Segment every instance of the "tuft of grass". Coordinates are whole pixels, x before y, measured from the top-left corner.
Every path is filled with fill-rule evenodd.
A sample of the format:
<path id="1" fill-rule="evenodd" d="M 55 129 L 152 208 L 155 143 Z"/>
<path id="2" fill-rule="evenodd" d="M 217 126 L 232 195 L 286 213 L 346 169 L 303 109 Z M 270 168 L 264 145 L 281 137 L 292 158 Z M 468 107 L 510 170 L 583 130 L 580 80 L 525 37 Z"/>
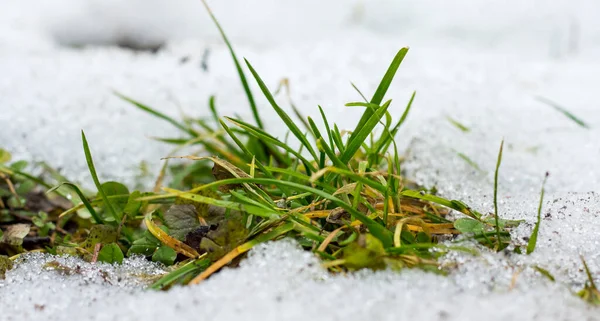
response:
<path id="1" fill-rule="evenodd" d="M 583 289 L 576 294 L 580 297 L 585 301 L 593 305 L 600 306 L 600 291 L 597 287 L 594 281 L 593 276 L 584 258 L 582 256 L 581 258 L 587 277 L 587 281 Z"/>
<path id="2" fill-rule="evenodd" d="M 366 102 L 349 103 L 352 112 L 361 112 L 361 118 L 351 131 L 341 130 L 319 106 L 320 119 L 302 116 L 296 107 L 291 106 L 306 130 L 301 129 L 275 100 L 274 96 L 255 68 L 246 59 L 243 67 L 216 18 L 207 6 L 208 11 L 228 47 L 256 123 L 252 125 L 236 116 L 221 116 L 214 96 L 209 97 L 207 109 L 208 119 L 184 117 L 183 121 L 176 120 L 130 98 L 117 94 L 140 110 L 168 122 L 184 134 L 184 138 L 156 138 L 174 146 L 158 176 L 154 189 L 149 192 L 131 191 L 118 182 L 100 183 L 86 137 L 82 130 L 82 143 L 89 170 L 98 193 L 90 196 L 72 183 L 65 183 L 49 190 L 49 195 L 68 190 L 79 197 L 70 206 L 48 216 L 36 215 L 37 233 L 52 233 L 51 242 L 41 247 L 49 253 L 77 255 L 92 262 L 99 258 L 113 262 L 120 262 L 123 256 L 142 255 L 151 260 L 171 266 L 171 271 L 152 284 L 151 289 L 166 289 L 176 285 L 200 283 L 228 264 L 234 265 L 253 247 L 260 243 L 285 237 L 294 238 L 305 249 L 319 255 L 329 272 L 342 272 L 363 269 L 391 269 L 418 268 L 439 273 L 446 273 L 436 259 L 449 251 L 478 252 L 474 248 L 451 244 L 439 244 L 439 239 L 464 235 L 459 241 L 472 239 L 489 248 L 501 250 L 510 243 L 510 229 L 520 223 L 499 218 L 497 200 L 498 178 L 504 142 L 500 146 L 494 180 L 494 218 L 484 216 L 463 202 L 429 194 L 402 175 L 403 159 L 396 144 L 396 136 L 409 115 L 416 93 L 412 94 L 399 119 L 395 120 L 390 111 L 392 100 L 385 98 L 395 76 L 408 51 L 407 46 L 396 53 L 370 100 L 353 85 Z M 290 135 L 282 139 L 273 135 L 263 125 L 243 68 L 248 68 L 266 100 Z M 0 172 L 7 177 L 0 187 L 1 194 L 0 205 L 18 203 L 24 194 L 11 193 L 25 184 L 52 185 L 31 175 L 19 175 L 21 168 L 14 166 L 8 169 L 2 164 Z M 58 230 L 66 221 L 75 224 L 77 231 L 73 233 Z M 74 213 L 86 208 L 91 216 L 73 219 Z M 461 212 L 465 216 L 454 221 L 451 211 Z M 172 164 L 174 158 L 185 159 L 187 163 Z M 29 249 L 11 248 L 12 253 L 22 253 Z M 191 151 L 184 156 L 178 156 L 184 148 Z M 11 159 L 3 154 L 0 161 L 7 162 Z M 11 180 L 21 179 L 14 187 Z M 297 149 L 288 138 L 296 140 Z"/>

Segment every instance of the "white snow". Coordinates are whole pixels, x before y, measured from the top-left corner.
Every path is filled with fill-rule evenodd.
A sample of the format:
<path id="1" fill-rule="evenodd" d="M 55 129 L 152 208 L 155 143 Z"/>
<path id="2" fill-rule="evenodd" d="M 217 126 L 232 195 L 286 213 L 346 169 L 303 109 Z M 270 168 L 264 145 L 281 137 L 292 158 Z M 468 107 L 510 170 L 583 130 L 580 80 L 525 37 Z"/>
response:
<path id="1" fill-rule="evenodd" d="M 518 243 L 532 231 L 543 173 L 550 171 L 538 248 L 531 256 L 485 253 L 478 257 L 451 253 L 444 262 L 459 262 L 459 268 L 446 278 L 418 271 L 362 273 L 332 277 L 319 268 L 316 259 L 287 241 L 261 246 L 237 270 L 227 269 L 199 286 L 175 289 L 165 293 L 145 291 L 134 281 L 114 281 L 143 266 L 136 260 L 122 268 L 99 267 L 68 259 L 65 264 L 80 265 L 88 274 L 61 277 L 56 271 L 40 271 L 49 258 L 35 256 L 16 267 L 0 285 L 0 320 L 46 319 L 157 320 L 169 317 L 181 319 L 284 319 L 347 320 L 381 319 L 468 320 L 596 320 L 599 309 L 589 307 L 570 292 L 580 289 L 585 279 L 579 255 L 584 255 L 597 281 L 600 277 L 600 193 L 600 168 L 600 108 L 596 95 L 600 77 L 600 3 L 592 0 L 551 1 L 366 1 L 236 1 L 230 0 L 210 3 L 241 56 L 247 57 L 273 90 L 281 78 L 289 78 L 294 102 L 309 116 L 320 103 L 343 129 L 352 126 L 359 116 L 342 104 L 360 99 L 348 83 L 352 80 L 364 93 L 372 93 L 396 51 L 404 45 L 411 48 L 387 96 L 394 99 L 394 116 L 398 118 L 413 89 L 418 92 L 412 112 L 397 141 L 408 150 L 407 175 L 428 186 L 436 186 L 446 196 L 463 200 L 484 213 L 492 210 L 492 175 L 501 138 L 506 142 L 500 182 L 501 216 L 527 220 L 512 235 Z M 144 159 L 155 169 L 170 147 L 144 138 L 148 136 L 176 136 L 174 129 L 118 100 L 110 92 L 114 89 L 177 117 L 181 111 L 196 116 L 208 115 L 208 96 L 215 93 L 221 113 L 251 116 L 226 49 L 198 1 L 74 1 L 4 0 L 0 14 L 0 145 L 18 158 L 47 161 L 77 182 L 90 183 L 81 147 L 79 129 L 85 130 L 102 179 L 124 179 L 133 186 L 139 163 Z M 135 39 L 141 44 L 167 43 L 159 53 L 136 53 L 108 45 L 124 38 Z M 588 123 L 591 129 L 583 129 L 557 111 L 535 99 L 537 95 L 555 101 Z M 283 135 L 283 129 L 262 98 L 258 99 L 269 128 Z M 552 272 L 559 282 L 551 285 L 530 266 L 538 265 Z M 472 128 L 465 134 L 448 123 L 447 115 Z M 478 172 L 455 154 L 464 153 L 482 168 Z M 210 49 L 207 73 L 199 65 L 205 50 Z M 98 277 L 100 269 L 107 270 L 112 286 Z M 78 50 L 64 44 L 91 45 Z M 150 264 L 145 271 L 158 271 Z"/>

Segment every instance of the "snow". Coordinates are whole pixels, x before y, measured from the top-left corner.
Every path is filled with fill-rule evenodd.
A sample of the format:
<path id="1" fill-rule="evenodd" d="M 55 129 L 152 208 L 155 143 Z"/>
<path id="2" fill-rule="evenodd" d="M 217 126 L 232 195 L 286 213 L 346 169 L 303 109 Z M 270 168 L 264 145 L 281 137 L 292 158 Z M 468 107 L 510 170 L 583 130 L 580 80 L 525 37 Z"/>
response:
<path id="1" fill-rule="evenodd" d="M 254 249 L 239 269 L 227 269 L 198 286 L 174 289 L 166 293 L 145 291 L 135 272 L 158 273 L 158 266 L 131 259 L 122 267 L 97 266 L 71 259 L 57 259 L 69 266 L 79 266 L 86 273 L 66 276 L 42 268 L 51 258 L 33 254 L 0 282 L 0 320 L 67 319 L 125 320 L 194 319 L 279 319 L 352 320 L 377 319 L 473 320 L 484 317 L 490 320 L 596 320 L 599 312 L 573 296 L 585 280 L 579 255 L 584 256 L 598 281 L 600 274 L 600 174 L 596 161 L 600 158 L 600 110 L 595 93 L 600 82 L 600 3 L 592 0 L 551 1 L 393 1 L 389 0 L 353 1 L 228 1 L 210 3 L 241 56 L 248 58 L 272 90 L 282 78 L 290 79 L 292 98 L 307 116 L 314 113 L 318 104 L 345 129 L 359 118 L 342 104 L 360 99 L 348 83 L 352 80 L 364 93 L 372 93 L 396 51 L 404 45 L 411 48 L 388 94 L 395 117 L 399 116 L 414 89 L 417 93 L 415 104 L 397 142 L 408 151 L 406 174 L 427 186 L 436 186 L 445 196 L 463 200 L 482 212 L 492 211 L 493 171 L 500 142 L 504 137 L 506 145 L 500 176 L 500 212 L 503 217 L 527 220 L 512 235 L 516 243 L 531 233 L 544 172 L 550 172 L 537 251 L 530 256 L 484 253 L 476 257 L 453 252 L 444 259 L 445 264 L 461 263 L 447 278 L 419 271 L 383 272 L 331 276 L 320 268 L 316 259 L 287 240 Z M 162 0 L 143 1 L 4 0 L 0 16 L 0 145 L 19 159 L 46 160 L 75 181 L 90 183 L 78 133 L 84 128 L 102 179 L 119 179 L 135 185 L 141 160 L 156 169 L 169 147 L 145 138 L 149 136 L 174 137 L 174 129 L 118 100 L 110 91 L 116 90 L 176 117 L 182 112 L 197 116 L 208 115 L 207 98 L 215 93 L 221 114 L 250 114 L 229 55 L 198 1 L 182 0 L 175 4 Z M 154 54 L 108 46 L 129 38 L 141 45 L 165 43 L 165 48 Z M 535 98 L 539 96 L 555 101 L 588 123 L 591 129 L 583 128 Z M 257 99 L 269 129 L 283 135 L 283 129 L 262 98 Z M 558 279 L 553 285 L 532 269 L 535 264 L 547 269 Z M 450 124 L 448 115 L 472 129 L 465 134 Z M 465 154 L 481 168 L 477 171 L 456 154 Z M 207 49 L 208 72 L 199 66 Z"/>

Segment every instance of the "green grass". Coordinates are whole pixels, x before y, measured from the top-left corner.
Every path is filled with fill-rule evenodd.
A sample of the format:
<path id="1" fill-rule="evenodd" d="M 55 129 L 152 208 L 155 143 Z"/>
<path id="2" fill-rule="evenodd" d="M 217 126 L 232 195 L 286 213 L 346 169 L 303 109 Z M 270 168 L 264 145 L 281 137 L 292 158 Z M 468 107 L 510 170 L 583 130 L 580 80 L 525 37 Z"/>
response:
<path id="1" fill-rule="evenodd" d="M 492 250 L 501 251 L 511 245 L 510 230 L 520 222 L 500 219 L 498 204 L 498 181 L 504 142 L 500 145 L 494 177 L 494 214 L 486 216 L 462 202 L 427 193 L 402 176 L 403 159 L 396 145 L 396 136 L 409 116 L 416 96 L 413 92 L 397 121 L 390 112 L 393 100 L 385 98 L 409 48 L 402 48 L 396 53 L 370 100 L 352 84 L 364 101 L 347 103 L 351 112 L 362 113 L 352 131 L 341 131 L 319 105 L 319 115 L 296 121 L 276 101 L 273 94 L 254 66 L 245 58 L 245 65 L 269 106 L 279 116 L 280 126 L 285 126 L 291 134 L 282 140 L 271 134 L 259 117 L 258 108 L 243 67 L 216 18 L 207 7 L 229 50 L 249 104 L 255 125 L 235 117 L 219 115 L 215 95 L 209 98 L 206 110 L 209 118 L 177 120 L 121 94 L 117 95 L 141 111 L 170 123 L 182 137 L 156 139 L 174 146 L 173 152 L 167 155 L 154 189 L 147 192 L 129 190 L 118 182 L 100 182 L 86 135 L 81 133 L 83 151 L 97 193 L 86 191 L 58 176 L 51 182 L 27 173 L 23 163 L 12 162 L 9 152 L 0 151 L 0 193 L 0 210 L 7 210 L 9 223 L 23 219 L 17 211 L 35 223 L 33 233 L 54 233 L 48 242 L 32 248 L 11 248 L 10 256 L 37 249 L 54 254 L 71 254 L 90 260 L 96 257 L 108 262 L 120 262 L 124 256 L 143 255 L 149 259 L 171 266 L 171 272 L 161 277 L 149 288 L 162 291 L 178 284 L 197 284 L 228 264 L 235 263 L 257 244 L 286 237 L 296 239 L 303 248 L 318 255 L 331 272 L 351 271 L 364 268 L 377 269 L 421 268 L 428 271 L 449 272 L 438 265 L 437 258 L 449 251 L 461 251 L 477 254 L 478 248 L 463 242 L 473 240 Z M 47 190 L 46 197 L 66 197 L 72 200 L 69 208 L 57 207 L 45 215 L 29 211 L 23 200 L 36 186 Z M 527 248 L 528 255 L 535 250 L 544 193 L 543 186 L 537 222 Z M 439 236 L 461 236 L 446 244 L 438 244 Z M 593 281 L 584 296 L 595 295 Z M 478 170 L 478 165 L 459 153 L 462 158 Z M 462 217 L 452 220 L 451 211 L 462 213 Z M 76 228 L 70 232 L 61 229 L 68 223 Z M 460 130 L 469 131 L 463 125 L 451 120 Z M 295 118 L 304 117 L 293 105 Z M 190 155 L 178 156 L 183 149 L 190 150 Z M 171 177 L 170 185 L 164 186 L 165 176 Z M 188 162 L 174 162 L 175 157 Z M 515 244 L 515 252 L 520 252 L 520 246 Z M 142 222 L 148 229 L 139 228 Z"/>
<path id="2" fill-rule="evenodd" d="M 590 128 L 588 124 L 578 117 L 560 105 L 551 100 L 547 99 L 548 98 L 540 97 L 539 96 L 535 99 L 553 108 L 571 120 L 578 125 L 583 128 L 589 129 Z"/>

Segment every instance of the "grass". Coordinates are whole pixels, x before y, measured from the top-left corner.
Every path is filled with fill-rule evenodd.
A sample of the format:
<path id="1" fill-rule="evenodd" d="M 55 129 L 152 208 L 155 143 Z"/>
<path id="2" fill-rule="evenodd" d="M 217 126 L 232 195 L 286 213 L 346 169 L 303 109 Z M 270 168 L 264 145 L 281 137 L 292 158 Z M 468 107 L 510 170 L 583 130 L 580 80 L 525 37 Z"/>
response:
<path id="1" fill-rule="evenodd" d="M 63 177 L 56 176 L 50 180 L 25 173 L 26 164 L 19 162 L 10 163 L 10 153 L 0 151 L 0 173 L 4 182 L 0 186 L 3 223 L 16 227 L 25 220 L 34 223 L 31 232 L 37 236 L 47 233 L 52 235 L 42 242 L 25 248 L 23 240 L 31 235 L 13 228 L 4 233 L 19 241 L 13 244 L 0 244 L 0 252 L 14 257 L 31 250 L 76 255 L 91 261 L 120 262 L 127 256 L 140 255 L 171 267 L 171 271 L 151 285 L 150 289 L 163 290 L 177 284 L 198 284 L 227 265 L 235 265 L 244 254 L 258 244 L 286 237 L 296 239 L 303 248 L 318 255 L 331 273 L 364 269 L 388 269 L 419 268 L 440 273 L 448 272 L 438 265 L 437 258 L 449 251 L 463 251 L 476 254 L 479 248 L 462 245 L 465 240 L 474 240 L 493 251 L 504 251 L 511 243 L 510 230 L 521 222 L 501 219 L 498 206 L 498 180 L 504 142 L 500 145 L 494 178 L 494 212 L 491 217 L 481 214 L 461 201 L 448 199 L 429 193 L 403 177 L 401 156 L 395 142 L 396 136 L 409 116 L 415 97 L 414 92 L 396 123 L 389 111 L 392 101 L 384 99 L 409 49 L 403 47 L 395 54 L 370 101 L 353 85 L 365 102 L 348 102 L 349 110 L 363 113 L 352 131 L 341 131 L 319 106 L 319 115 L 301 120 L 302 130 L 277 102 L 256 68 L 245 58 L 245 66 L 265 98 L 301 149 L 269 133 L 259 116 L 257 105 L 243 67 L 216 18 L 206 7 L 228 47 L 248 101 L 254 124 L 232 117 L 224 117 L 219 114 L 214 96 L 209 98 L 208 108 L 211 119 L 186 119 L 180 122 L 120 93 L 116 94 L 136 108 L 172 124 L 184 138 L 155 138 L 161 142 L 176 145 L 165 161 L 153 190 L 148 192 L 132 191 L 119 182 L 100 182 L 87 138 L 82 131 L 84 156 L 97 192 L 84 191 Z M 45 198 L 59 198 L 70 206 L 57 206 L 44 215 L 38 213 L 34 204 L 27 203 L 29 194 L 42 188 L 46 189 Z M 542 187 L 537 223 L 526 250 L 529 255 L 534 251 L 540 224 L 540 215 L 544 191 Z M 168 165 L 173 158 L 186 159 L 192 163 Z M 194 149 L 191 155 L 175 157 L 183 148 Z M 443 236 L 451 236 L 453 241 L 443 244 L 437 242 Z M 462 213 L 462 217 L 451 220 L 450 211 Z M 167 175 L 172 177 L 168 186 L 162 185 Z M 463 132 L 469 129 L 450 119 Z M 295 117 L 301 117 L 300 112 L 294 107 Z M 465 161 L 478 168 L 464 155 Z"/>

